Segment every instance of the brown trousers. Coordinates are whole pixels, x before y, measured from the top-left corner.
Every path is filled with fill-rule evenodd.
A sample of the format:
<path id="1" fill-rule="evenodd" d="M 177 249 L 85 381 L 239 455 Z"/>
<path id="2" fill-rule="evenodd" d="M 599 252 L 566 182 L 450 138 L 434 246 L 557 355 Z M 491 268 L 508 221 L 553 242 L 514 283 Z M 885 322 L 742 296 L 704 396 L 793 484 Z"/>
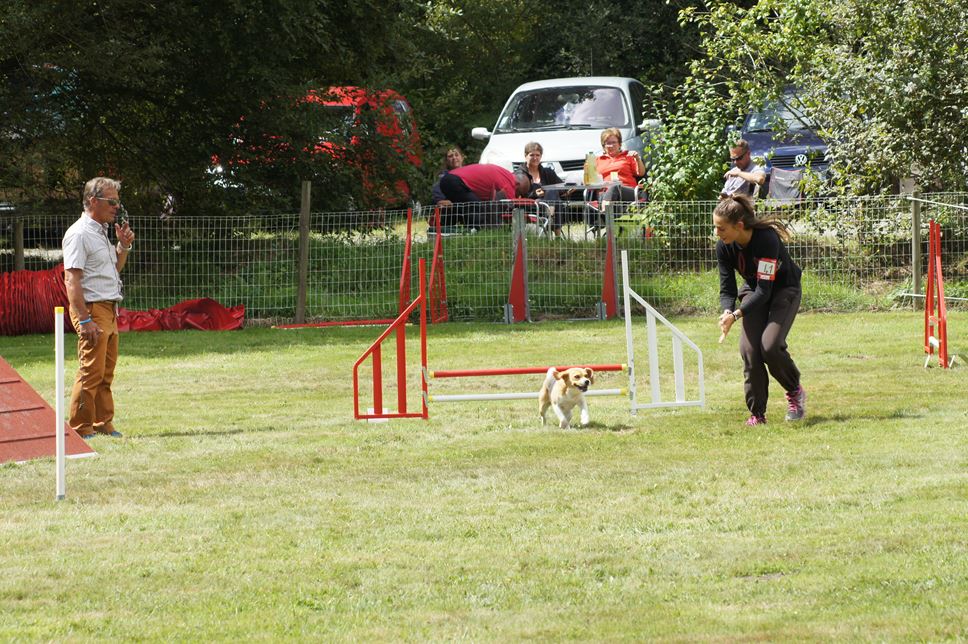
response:
<path id="1" fill-rule="evenodd" d="M 796 391 L 800 383 L 800 373 L 787 349 L 786 339 L 798 312 L 801 299 L 801 288 L 797 286 L 784 288 L 774 291 L 772 299 L 767 308 L 759 312 L 743 316 L 740 350 L 744 365 L 746 403 L 751 413 L 758 416 L 764 416 L 767 406 L 770 374 L 788 392 Z M 746 295 L 741 291 L 740 299 Z"/>
<path id="2" fill-rule="evenodd" d="M 114 405 L 111 387 L 118 356 L 118 333 L 115 304 L 111 302 L 88 303 L 91 316 L 102 332 L 93 344 L 78 337 L 78 372 L 71 392 L 69 426 L 80 434 L 89 434 L 93 431 L 109 432 L 113 429 Z M 70 316 L 76 331 L 80 329 L 79 320 L 72 309 Z"/>

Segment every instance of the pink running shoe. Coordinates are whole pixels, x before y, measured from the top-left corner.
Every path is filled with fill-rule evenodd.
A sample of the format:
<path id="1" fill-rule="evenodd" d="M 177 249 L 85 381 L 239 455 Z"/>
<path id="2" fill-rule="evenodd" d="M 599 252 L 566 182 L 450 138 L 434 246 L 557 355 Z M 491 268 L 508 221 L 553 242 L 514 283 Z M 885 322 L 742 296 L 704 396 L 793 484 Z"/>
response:
<path id="1" fill-rule="evenodd" d="M 765 416 L 762 415 L 758 416 L 752 414 L 745 424 L 747 426 L 755 426 L 768 424 L 767 423 Z"/>
<path id="2" fill-rule="evenodd" d="M 801 384 L 796 391 L 785 393 L 788 404 L 788 408 L 785 419 L 788 421 L 798 421 L 803 419 L 805 415 L 805 409 L 806 393 Z"/>

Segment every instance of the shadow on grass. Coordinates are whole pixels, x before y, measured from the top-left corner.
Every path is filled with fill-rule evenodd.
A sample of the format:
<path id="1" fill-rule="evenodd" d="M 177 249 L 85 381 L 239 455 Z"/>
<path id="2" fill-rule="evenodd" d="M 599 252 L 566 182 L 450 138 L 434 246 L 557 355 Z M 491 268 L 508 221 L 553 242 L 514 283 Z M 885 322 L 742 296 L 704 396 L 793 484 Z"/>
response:
<path id="1" fill-rule="evenodd" d="M 267 433 L 278 431 L 277 429 L 268 427 L 253 429 L 234 429 L 210 431 L 206 430 L 192 431 L 168 431 L 156 433 L 140 435 L 136 438 L 148 439 L 155 438 L 175 438 L 209 436 L 226 436 L 240 434 Z"/>
<path id="2" fill-rule="evenodd" d="M 636 431 L 641 428 L 623 422 L 621 423 L 606 424 L 602 422 L 591 420 L 587 426 L 573 425 L 567 430 L 561 431 L 580 431 L 601 433 L 605 432 L 614 433 L 622 433 Z M 551 427 L 557 428 L 557 423 Z"/>
<path id="3" fill-rule="evenodd" d="M 872 413 L 836 413 L 828 415 L 820 414 L 809 414 L 801 421 L 782 421 L 771 424 L 794 428 L 812 427 L 826 423 L 845 423 L 857 421 L 885 421 L 905 419 L 924 419 L 925 414 L 909 410 L 899 409 Z"/>

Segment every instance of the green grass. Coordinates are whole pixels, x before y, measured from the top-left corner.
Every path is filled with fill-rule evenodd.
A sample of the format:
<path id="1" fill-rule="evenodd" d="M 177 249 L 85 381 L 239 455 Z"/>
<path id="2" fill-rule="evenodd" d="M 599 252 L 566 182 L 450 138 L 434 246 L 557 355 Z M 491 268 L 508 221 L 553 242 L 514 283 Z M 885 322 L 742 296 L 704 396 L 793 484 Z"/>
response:
<path id="1" fill-rule="evenodd" d="M 591 398 L 592 426 L 568 431 L 538 425 L 533 401 L 432 406 L 430 420 L 368 424 L 352 421 L 351 364 L 376 335 L 375 329 L 149 333 L 124 335 L 116 388 L 120 440 L 95 439 L 98 457 L 68 462 L 68 500 L 55 502 L 52 459 L 0 467 L 0 640 L 468 640 L 473 641 L 560 640 L 925 640 L 968 639 L 968 452 L 965 369 L 922 369 L 921 317 L 908 313 L 802 314 L 790 341 L 809 393 L 808 418 L 801 424 L 784 424 L 782 395 L 774 390 L 765 428 L 746 428 L 736 336 L 717 346 L 718 331 L 711 317 L 674 319 L 705 351 L 707 407 L 628 414 L 622 399 Z M 623 361 L 625 337 L 620 322 L 522 325 L 446 325 L 430 329 L 430 368 Z M 51 336 L 0 338 L 0 353 L 50 401 L 54 383 Z M 953 348 L 968 353 L 965 312 L 948 319 Z M 486 388 L 537 389 L 540 377 L 488 380 Z M 475 382 L 434 382 L 435 391 L 473 389 Z M 603 374 L 596 387 L 619 386 L 620 374 Z"/>

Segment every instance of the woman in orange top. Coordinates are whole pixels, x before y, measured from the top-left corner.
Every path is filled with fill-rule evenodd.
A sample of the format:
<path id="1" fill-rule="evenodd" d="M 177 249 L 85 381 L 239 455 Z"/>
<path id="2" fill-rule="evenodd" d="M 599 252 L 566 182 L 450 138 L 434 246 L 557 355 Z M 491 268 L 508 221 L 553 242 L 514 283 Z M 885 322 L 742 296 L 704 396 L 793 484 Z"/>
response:
<path id="1" fill-rule="evenodd" d="M 614 172 L 621 184 L 608 187 L 602 197 L 602 200 L 631 202 L 635 200 L 635 188 L 639 179 L 645 175 L 646 170 L 641 157 L 636 151 L 622 150 L 622 134 L 617 128 L 608 128 L 601 133 L 601 141 L 604 153 L 597 158 L 597 171 L 601 176 L 603 181 L 610 181 Z"/>

